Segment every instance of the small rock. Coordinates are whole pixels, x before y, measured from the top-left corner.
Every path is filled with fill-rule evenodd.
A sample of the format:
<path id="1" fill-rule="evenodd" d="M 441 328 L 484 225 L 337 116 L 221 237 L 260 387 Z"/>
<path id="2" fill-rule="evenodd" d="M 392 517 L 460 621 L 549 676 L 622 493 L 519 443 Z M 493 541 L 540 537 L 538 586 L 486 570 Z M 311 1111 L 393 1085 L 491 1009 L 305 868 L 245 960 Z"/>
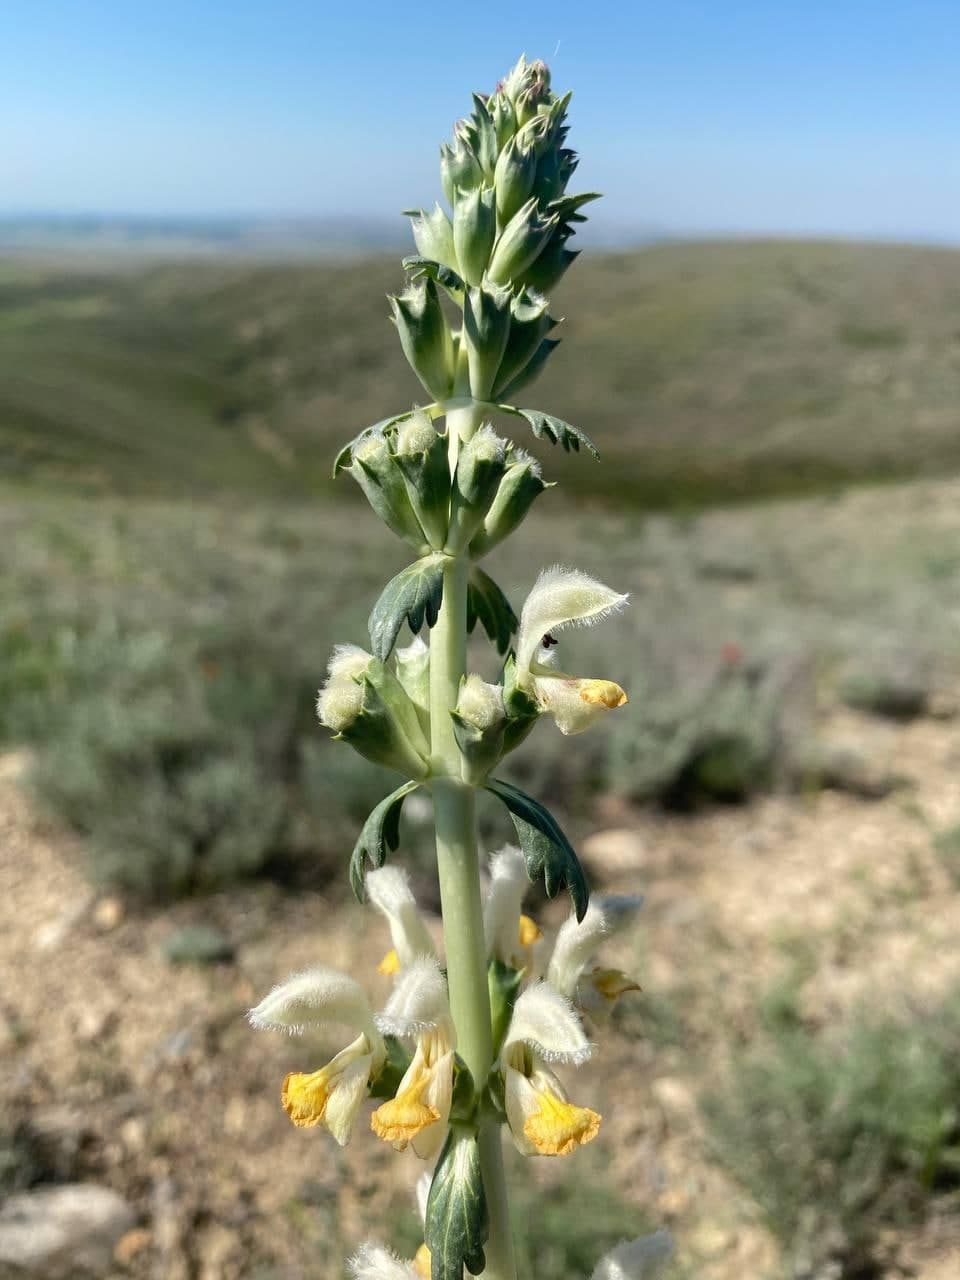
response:
<path id="1" fill-rule="evenodd" d="M 125 913 L 123 901 L 116 897 L 107 897 L 102 899 L 96 904 L 93 914 L 94 923 L 101 932 L 108 932 L 114 929 L 122 922 Z"/>
<path id="2" fill-rule="evenodd" d="M 100 1009 L 88 1007 L 81 1010 L 78 1015 L 76 1025 L 76 1036 L 79 1041 L 86 1043 L 92 1043 L 100 1040 L 112 1031 L 117 1026 L 118 1016 L 115 1009 Z"/>
<path id="3" fill-rule="evenodd" d="M 213 926 L 197 925 L 180 928 L 167 937 L 163 947 L 165 957 L 171 964 L 180 965 L 188 964 L 201 965 L 230 962 L 234 957 L 234 947 L 224 933 Z"/>
<path id="4" fill-rule="evenodd" d="M 133 1259 L 149 1247 L 152 1241 L 152 1234 L 147 1228 L 135 1228 L 121 1237 L 115 1247 L 113 1255 L 114 1261 L 120 1266 L 129 1266 Z"/>
<path id="5" fill-rule="evenodd" d="M 73 902 L 56 918 L 39 927 L 34 936 L 34 945 L 38 951 L 54 951 L 61 946 L 70 932 L 87 912 L 91 899 L 90 895 L 83 895 Z"/>
<path id="6" fill-rule="evenodd" d="M 43 1187 L 10 1196 L 0 1208 L 0 1273 L 3 1264 L 49 1280 L 72 1280 L 83 1273 L 107 1274 L 117 1242 L 134 1226 L 134 1212 L 122 1197 L 110 1189 L 92 1184 L 69 1184 L 55 1187 Z"/>
<path id="7" fill-rule="evenodd" d="M 690 1243 L 695 1252 L 705 1258 L 715 1258 L 727 1252 L 735 1242 L 735 1238 L 730 1231 L 715 1222 L 705 1221 L 699 1225 L 691 1234 Z"/>
<path id="8" fill-rule="evenodd" d="M 582 842 L 581 849 L 584 857 L 597 871 L 611 876 L 634 871 L 643 865 L 646 854 L 645 843 L 638 831 L 628 828 L 614 828 L 595 833 Z"/>

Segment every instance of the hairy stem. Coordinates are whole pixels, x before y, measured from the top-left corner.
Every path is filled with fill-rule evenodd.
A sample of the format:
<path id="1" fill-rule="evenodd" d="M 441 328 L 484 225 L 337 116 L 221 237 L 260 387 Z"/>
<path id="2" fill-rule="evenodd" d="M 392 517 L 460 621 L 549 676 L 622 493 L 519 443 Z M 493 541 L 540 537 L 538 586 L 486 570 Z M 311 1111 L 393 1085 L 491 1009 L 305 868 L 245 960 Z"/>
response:
<path id="1" fill-rule="evenodd" d="M 456 1027 L 458 1050 L 471 1072 L 478 1090 L 482 1090 L 492 1064 L 493 1051 L 480 887 L 475 790 L 461 781 L 461 761 L 450 714 L 457 701 L 460 681 L 466 667 L 466 610 L 469 563 L 467 557 L 450 557 L 444 568 L 443 598 L 438 620 L 431 633 L 431 717 L 433 770 L 437 776 L 432 785 L 435 815 L 438 868 L 451 1013 Z M 499 1126 L 485 1125 L 481 1132 L 481 1162 L 490 1218 L 485 1280 L 517 1280 L 506 1193 Z M 458 441 L 468 439 L 479 425 L 479 412 L 472 407 L 452 411 L 447 417 L 451 459 L 455 460 Z"/>

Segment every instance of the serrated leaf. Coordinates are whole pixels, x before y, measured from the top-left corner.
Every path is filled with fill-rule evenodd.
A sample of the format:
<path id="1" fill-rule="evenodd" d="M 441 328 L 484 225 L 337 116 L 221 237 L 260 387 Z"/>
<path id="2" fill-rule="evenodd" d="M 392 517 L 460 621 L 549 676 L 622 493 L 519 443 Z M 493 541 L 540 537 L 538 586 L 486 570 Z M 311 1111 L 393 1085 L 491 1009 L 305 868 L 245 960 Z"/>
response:
<path id="1" fill-rule="evenodd" d="M 479 1275 L 485 1267 L 484 1247 L 489 1228 L 486 1198 L 482 1180 L 478 1139 L 476 1134 L 467 1130 L 451 1128 L 436 1166 L 428 1197 L 425 1218 L 425 1241 L 431 1257 L 431 1280 L 463 1280 L 464 1267 L 474 1276 Z"/>
<path id="2" fill-rule="evenodd" d="M 485 785 L 487 790 L 499 797 L 510 812 L 525 861 L 528 876 L 532 881 L 542 878 L 547 897 L 554 898 L 565 886 L 569 891 L 578 920 L 582 920 L 589 904 L 589 888 L 583 871 L 573 847 L 551 814 L 537 801 L 512 784 L 499 779 L 489 779 Z"/>
<path id="3" fill-rule="evenodd" d="M 448 266 L 414 254 L 402 258 L 402 267 L 415 279 L 426 276 L 445 289 L 455 301 L 462 303 L 466 288 L 465 283 L 458 273 Z"/>
<path id="4" fill-rule="evenodd" d="M 408 410 L 399 414 L 388 417 L 366 428 L 339 451 L 334 463 L 333 478 L 337 478 L 340 472 L 351 464 L 352 456 L 355 449 L 366 439 L 413 416 L 413 410 Z"/>
<path id="5" fill-rule="evenodd" d="M 388 660 L 405 619 L 415 635 L 425 622 L 431 628 L 436 622 L 442 600 L 444 556 L 440 553 L 420 558 L 396 575 L 385 587 L 369 616 L 368 624 L 372 653 L 382 662 Z"/>
<path id="6" fill-rule="evenodd" d="M 364 882 L 367 862 L 373 870 L 382 867 L 386 860 L 387 852 L 395 850 L 399 844 L 399 823 L 403 802 L 420 784 L 414 780 L 404 784 L 386 797 L 371 811 L 363 826 L 351 856 L 349 873 L 351 886 L 358 901 L 363 902 L 366 896 Z"/>
<path id="7" fill-rule="evenodd" d="M 498 653 L 505 654 L 509 648 L 511 640 L 519 625 L 518 619 L 504 593 L 491 577 L 478 567 L 473 566 L 468 584 L 467 601 L 467 632 L 472 632 L 479 620 L 490 640 L 495 644 Z"/>
<path id="8" fill-rule="evenodd" d="M 560 443 L 564 450 L 577 452 L 582 444 L 595 458 L 599 458 L 599 453 L 588 437 L 577 428 L 554 416 L 539 410 L 521 408 L 500 403 L 497 407 L 501 412 L 525 419 L 531 427 L 536 438 L 541 439 L 545 438 L 554 444 Z"/>

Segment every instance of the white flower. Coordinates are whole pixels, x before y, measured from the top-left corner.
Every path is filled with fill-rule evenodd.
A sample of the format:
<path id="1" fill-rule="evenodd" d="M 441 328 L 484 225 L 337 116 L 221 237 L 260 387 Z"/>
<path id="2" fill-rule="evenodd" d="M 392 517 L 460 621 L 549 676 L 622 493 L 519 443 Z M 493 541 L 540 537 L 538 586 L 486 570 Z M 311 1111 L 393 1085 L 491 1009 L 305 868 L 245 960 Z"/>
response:
<path id="1" fill-rule="evenodd" d="M 378 966 L 379 972 L 387 975 L 396 973 L 422 957 L 433 957 L 435 953 L 434 945 L 420 915 L 405 870 L 393 867 L 384 867 L 366 873 L 365 885 L 370 901 L 386 918 L 389 924 L 393 946 Z"/>
<path id="2" fill-rule="evenodd" d="M 490 882 L 484 906 L 484 931 L 488 954 L 511 968 L 525 970 L 529 973 L 535 966 L 539 944 L 543 938 L 542 932 L 533 920 L 522 913 L 522 900 L 530 885 L 521 851 L 512 846 L 506 846 L 490 858 Z"/>
<path id="3" fill-rule="evenodd" d="M 581 1064 L 589 1058 L 591 1049 L 571 1003 L 543 982 L 524 991 L 518 998 L 500 1055 L 507 1117 L 514 1144 L 525 1155 L 566 1155 L 597 1136 L 602 1118 L 596 1112 L 570 1103 L 563 1086 L 548 1064 L 559 1063 Z"/>
<path id="4" fill-rule="evenodd" d="M 591 1280 L 655 1280 L 672 1253 L 672 1239 L 667 1231 L 660 1231 L 619 1245 L 603 1257 L 592 1274 Z"/>
<path id="5" fill-rule="evenodd" d="M 430 1159 L 438 1154 L 446 1134 L 452 1102 L 454 1066 L 455 1032 L 450 1014 L 445 981 L 435 959 L 421 958 L 402 972 L 384 1012 L 376 1020 L 382 1034 L 415 1039 L 414 1055 L 397 1089 L 395 1097 L 382 1104 L 371 1116 L 371 1126 L 376 1135 L 401 1151 L 411 1144 L 419 1158 Z"/>
<path id="6" fill-rule="evenodd" d="M 328 680 L 318 694 L 317 713 L 322 724 L 339 733 L 353 723 L 360 711 L 363 695 L 360 679 L 367 671 L 373 659 L 371 654 L 356 645 L 346 644 L 336 646 L 328 664 Z"/>
<path id="7" fill-rule="evenodd" d="M 378 1074 L 386 1059 L 386 1048 L 364 991 L 352 978 L 332 970 L 318 967 L 295 975 L 273 989 L 248 1015 L 251 1024 L 258 1029 L 276 1029 L 296 1034 L 340 1024 L 359 1034 L 325 1066 L 311 1073 L 290 1073 L 285 1078 L 281 1092 L 283 1106 L 293 1123 L 299 1127 L 326 1126 L 341 1147 L 347 1143 L 371 1078 Z"/>
<path id="8" fill-rule="evenodd" d="M 556 566 L 541 573 L 525 603 L 521 614 L 516 655 L 516 676 L 518 685 L 532 694 L 543 710 L 551 714 L 563 734 L 574 734 L 583 731 L 605 712 L 625 704 L 628 696 L 620 686 L 610 680 L 575 677 L 552 667 L 549 645 L 554 641 L 554 633 L 573 625 L 590 626 L 625 607 L 628 596 L 617 593 L 584 573 Z"/>
<path id="9" fill-rule="evenodd" d="M 365 1243 L 348 1263 L 351 1280 L 420 1280 L 424 1277 L 429 1280 L 429 1271 L 423 1272 L 417 1263 L 409 1263 L 402 1261 L 390 1251 L 370 1243 Z"/>
<path id="10" fill-rule="evenodd" d="M 547 980 L 554 989 L 577 1004 L 582 1010 L 601 1016 L 611 1010 L 617 999 L 627 991 L 639 990 L 638 985 L 620 970 L 595 968 L 585 975 L 586 967 L 604 940 L 612 936 L 632 922 L 643 901 L 639 896 L 593 897 L 582 921 L 571 915 L 559 930 L 547 972 Z"/>

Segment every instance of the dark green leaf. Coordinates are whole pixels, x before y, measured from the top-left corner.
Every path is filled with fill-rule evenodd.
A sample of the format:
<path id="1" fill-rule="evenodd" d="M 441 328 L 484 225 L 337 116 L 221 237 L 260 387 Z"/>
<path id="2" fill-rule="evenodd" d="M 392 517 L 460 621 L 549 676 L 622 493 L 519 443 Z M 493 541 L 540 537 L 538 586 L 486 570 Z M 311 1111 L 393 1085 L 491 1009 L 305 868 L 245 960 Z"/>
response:
<path id="1" fill-rule="evenodd" d="M 394 851 L 399 845 L 399 822 L 403 803 L 406 797 L 420 785 L 412 780 L 404 784 L 379 803 L 366 819 L 353 851 L 350 862 L 350 879 L 352 890 L 359 901 L 365 901 L 364 880 L 367 862 L 374 870 L 384 865 L 388 850 Z"/>
<path id="2" fill-rule="evenodd" d="M 403 258 L 402 263 L 404 269 L 410 273 L 413 280 L 423 276 L 429 278 L 445 289 L 454 300 L 462 303 L 466 286 L 461 277 L 448 266 L 416 255 L 410 255 Z"/>
<path id="3" fill-rule="evenodd" d="M 529 423 L 536 438 L 541 439 L 545 438 L 554 444 L 560 443 L 565 450 L 579 451 L 581 444 L 598 459 L 599 453 L 586 435 L 577 428 L 554 416 L 538 410 L 521 408 L 504 404 L 498 404 L 499 410 L 504 413 L 521 417 Z"/>
<path id="4" fill-rule="evenodd" d="M 589 901 L 589 890 L 584 873 L 575 852 L 556 821 L 541 804 L 510 783 L 496 779 L 489 779 L 485 788 L 499 797 L 510 811 L 530 879 L 535 880 L 542 877 L 547 897 L 554 898 L 565 885 L 569 891 L 578 920 L 583 920 Z"/>
<path id="5" fill-rule="evenodd" d="M 353 452 L 365 439 L 411 417 L 414 411 L 408 410 L 396 415 L 390 416 L 367 428 L 362 431 L 340 451 L 335 460 L 332 477 L 336 478 L 342 470 L 351 464 Z"/>
<path id="6" fill-rule="evenodd" d="M 396 1036 L 386 1035 L 384 1039 L 387 1053 L 386 1059 L 378 1075 L 370 1082 L 368 1091 L 371 1098 L 388 1100 L 395 1097 L 400 1083 L 410 1064 L 412 1055 L 403 1043 Z"/>
<path id="7" fill-rule="evenodd" d="M 368 622 L 372 653 L 383 662 L 388 659 L 404 621 L 408 622 L 412 632 L 417 633 L 425 621 L 430 628 L 435 624 L 442 599 L 444 555 L 435 554 L 419 559 L 396 575 L 386 586 L 371 612 Z"/>
<path id="8" fill-rule="evenodd" d="M 463 1280 L 463 1267 L 473 1275 L 479 1275 L 485 1267 L 484 1245 L 488 1234 L 488 1211 L 481 1173 L 478 1135 L 467 1130 L 451 1128 L 436 1167 L 428 1196 L 425 1219 L 425 1242 L 431 1253 L 431 1280 Z"/>
<path id="9" fill-rule="evenodd" d="M 507 653 L 512 636 L 516 633 L 519 624 L 516 616 L 503 592 L 490 576 L 477 566 L 473 566 L 468 584 L 467 607 L 467 631 L 472 632 L 479 620 L 490 640 L 496 645 L 498 653 Z"/>

